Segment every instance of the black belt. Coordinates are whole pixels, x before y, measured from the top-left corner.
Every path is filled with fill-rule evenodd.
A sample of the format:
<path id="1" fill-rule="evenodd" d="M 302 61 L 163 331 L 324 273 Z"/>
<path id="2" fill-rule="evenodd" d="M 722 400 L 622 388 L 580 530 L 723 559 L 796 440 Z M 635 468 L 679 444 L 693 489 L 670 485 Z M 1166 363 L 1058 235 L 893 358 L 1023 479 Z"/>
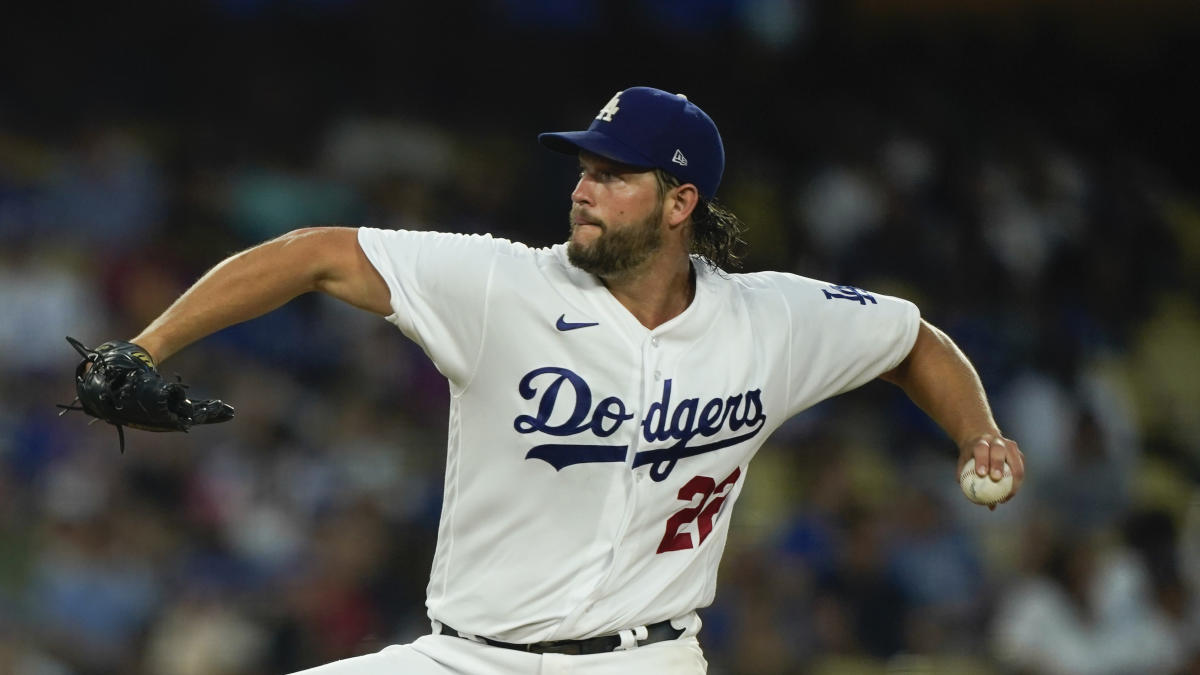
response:
<path id="1" fill-rule="evenodd" d="M 614 651 L 623 644 L 620 635 L 606 635 L 579 640 L 568 640 L 546 641 L 528 644 L 519 644 L 505 642 L 482 637 L 476 639 L 491 646 L 538 654 L 550 653 L 555 654 L 581 655 L 605 653 Z M 673 627 L 669 620 L 647 626 L 647 637 L 636 642 L 641 645 L 676 639 L 685 631 Z M 464 638 L 457 630 L 443 623 L 441 634 Z"/>

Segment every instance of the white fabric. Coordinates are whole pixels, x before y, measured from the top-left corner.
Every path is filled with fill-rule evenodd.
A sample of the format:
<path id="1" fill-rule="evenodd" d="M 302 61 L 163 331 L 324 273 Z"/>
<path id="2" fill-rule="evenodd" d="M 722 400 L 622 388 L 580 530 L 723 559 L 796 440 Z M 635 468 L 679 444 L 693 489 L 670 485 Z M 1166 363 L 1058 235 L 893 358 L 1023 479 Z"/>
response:
<path id="1" fill-rule="evenodd" d="M 390 646 L 377 653 L 343 660 L 294 674 L 299 675 L 658 675 L 703 675 L 708 669 L 697 639 L 693 637 L 655 643 L 632 650 L 592 655 L 533 654 L 485 645 L 446 635 L 428 635 L 420 638 L 411 644 Z"/>
<path id="2" fill-rule="evenodd" d="M 645 626 L 639 626 L 635 628 L 622 630 L 618 634 L 621 641 L 620 646 L 615 649 L 621 651 L 635 649 L 639 646 L 639 641 L 645 641 L 648 637 L 648 628 Z"/>
<path id="3" fill-rule="evenodd" d="M 394 312 L 388 319 L 422 347 L 450 382 L 451 398 L 443 510 L 427 601 L 430 618 L 492 639 L 517 643 L 592 637 L 683 616 L 712 602 L 731 510 L 746 480 L 747 464 L 772 431 L 792 415 L 828 397 L 855 388 L 897 365 L 911 350 L 920 321 L 910 302 L 783 273 L 722 274 L 695 260 L 696 295 L 686 312 L 652 331 L 644 327 L 592 276 L 568 264 L 563 245 L 541 250 L 486 236 L 360 229 L 359 244 L 390 287 Z"/>

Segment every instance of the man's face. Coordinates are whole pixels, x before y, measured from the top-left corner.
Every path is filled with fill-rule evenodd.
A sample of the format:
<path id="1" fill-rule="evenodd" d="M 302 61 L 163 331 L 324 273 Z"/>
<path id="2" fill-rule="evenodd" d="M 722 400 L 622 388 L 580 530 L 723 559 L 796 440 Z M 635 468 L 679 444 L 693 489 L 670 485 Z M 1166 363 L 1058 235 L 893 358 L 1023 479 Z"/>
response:
<path id="1" fill-rule="evenodd" d="M 571 231 L 567 251 L 570 262 L 581 269 L 601 277 L 617 277 L 635 270 L 661 248 L 663 241 L 662 225 L 663 207 L 654 173 L 608 160 L 583 151 L 580 155 L 580 179 L 573 193 L 570 220 Z"/>

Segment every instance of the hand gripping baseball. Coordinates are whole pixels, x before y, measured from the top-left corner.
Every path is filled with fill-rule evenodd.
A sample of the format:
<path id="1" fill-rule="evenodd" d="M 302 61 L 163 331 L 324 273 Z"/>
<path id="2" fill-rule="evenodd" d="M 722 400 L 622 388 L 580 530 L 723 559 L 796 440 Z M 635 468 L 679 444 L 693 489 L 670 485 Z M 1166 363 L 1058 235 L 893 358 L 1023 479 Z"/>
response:
<path id="1" fill-rule="evenodd" d="M 121 451 L 125 450 L 123 426 L 158 432 L 186 431 L 193 425 L 229 421 L 234 415 L 234 408 L 219 400 L 192 401 L 186 395 L 186 384 L 166 381 L 158 372 L 150 355 L 136 344 L 120 341 L 110 341 L 90 350 L 73 338 L 67 336 L 68 341 L 83 358 L 76 368 L 75 380 L 78 405 L 58 405 L 63 411 L 78 410 L 117 427 Z"/>
<path id="2" fill-rule="evenodd" d="M 988 433 L 973 437 L 962 445 L 957 465 L 960 483 L 968 499 L 993 509 L 999 504 L 1006 503 L 1016 495 L 1025 476 L 1024 457 L 1016 442 L 998 435 Z M 1011 489 L 1004 493 L 1010 483 Z"/>

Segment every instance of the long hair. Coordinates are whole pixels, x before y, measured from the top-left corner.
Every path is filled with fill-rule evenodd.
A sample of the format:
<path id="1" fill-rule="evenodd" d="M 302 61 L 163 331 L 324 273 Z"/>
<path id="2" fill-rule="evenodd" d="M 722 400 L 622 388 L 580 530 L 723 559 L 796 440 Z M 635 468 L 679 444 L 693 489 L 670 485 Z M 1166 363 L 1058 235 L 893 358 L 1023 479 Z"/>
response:
<path id="1" fill-rule="evenodd" d="M 731 211 L 714 198 L 706 199 L 700 198 L 691 216 L 692 226 L 691 253 L 698 255 L 713 269 L 731 270 L 740 268 L 747 243 L 741 236 L 746 230 L 744 223 Z M 665 197 L 667 191 L 681 184 L 678 179 L 660 169 L 654 169 L 660 199 Z"/>

